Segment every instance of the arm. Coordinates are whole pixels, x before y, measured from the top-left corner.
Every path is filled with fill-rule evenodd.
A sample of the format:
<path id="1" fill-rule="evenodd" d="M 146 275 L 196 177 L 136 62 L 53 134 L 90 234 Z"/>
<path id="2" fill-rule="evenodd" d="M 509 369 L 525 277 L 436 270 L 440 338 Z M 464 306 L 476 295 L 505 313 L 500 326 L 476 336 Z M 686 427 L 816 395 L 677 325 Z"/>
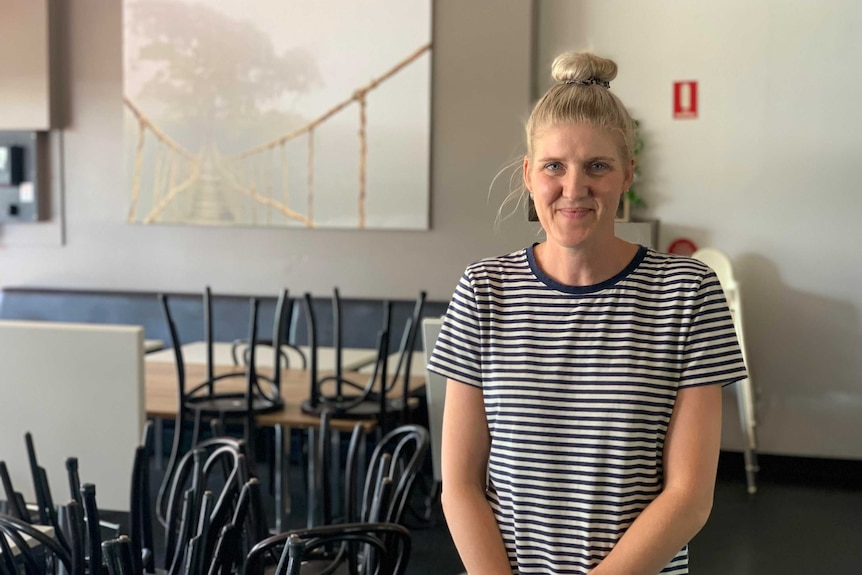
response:
<path id="1" fill-rule="evenodd" d="M 490 439 L 481 389 L 449 379 L 447 383 L 443 423 L 442 446 L 442 503 L 448 526 L 464 566 L 471 575 L 511 575 L 512 571 L 501 535 L 494 516 L 485 496 L 486 476 L 490 447 Z"/>
<path id="2" fill-rule="evenodd" d="M 663 490 L 641 513 L 602 562 L 589 575 L 656 575 L 705 524 L 711 510 L 720 444 L 721 420 L 721 385 L 705 385 L 681 389 L 678 393 L 667 433 L 663 454 L 665 479 Z"/>

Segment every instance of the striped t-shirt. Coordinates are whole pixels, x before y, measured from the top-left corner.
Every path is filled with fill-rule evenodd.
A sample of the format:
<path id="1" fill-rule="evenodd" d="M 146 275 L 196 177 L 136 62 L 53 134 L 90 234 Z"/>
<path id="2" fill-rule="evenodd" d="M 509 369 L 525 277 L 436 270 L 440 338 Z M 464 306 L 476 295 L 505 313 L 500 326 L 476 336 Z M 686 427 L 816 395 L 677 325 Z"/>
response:
<path id="1" fill-rule="evenodd" d="M 491 442 L 486 495 L 500 527 L 514 574 L 585 574 L 602 560 L 638 515 L 661 492 L 663 447 L 678 388 L 731 383 L 747 377 L 725 297 L 715 273 L 694 259 L 662 254 L 641 246 L 633 261 L 615 277 L 594 286 L 574 287 L 555 282 L 538 268 L 532 247 L 505 256 L 483 260 L 468 267 L 452 297 L 428 369 L 450 379 L 482 388 Z M 660 573 L 688 574 L 687 546 Z"/>

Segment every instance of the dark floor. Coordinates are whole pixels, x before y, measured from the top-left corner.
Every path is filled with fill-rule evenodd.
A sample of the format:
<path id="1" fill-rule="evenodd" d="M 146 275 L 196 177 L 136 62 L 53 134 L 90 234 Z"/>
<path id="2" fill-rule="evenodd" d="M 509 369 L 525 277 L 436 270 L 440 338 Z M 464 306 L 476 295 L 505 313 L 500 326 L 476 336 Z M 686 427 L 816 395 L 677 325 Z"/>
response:
<path id="1" fill-rule="evenodd" d="M 742 459 L 737 456 L 724 456 L 721 463 L 713 511 L 708 524 L 690 545 L 692 575 L 789 575 L 854 574 L 862 573 L 862 461 L 842 462 L 827 460 L 761 456 L 758 492 L 752 496 L 747 495 L 742 474 Z"/>
<path id="2" fill-rule="evenodd" d="M 837 575 L 862 573 L 862 462 L 842 463 L 832 461 L 761 457 L 761 471 L 758 478 L 758 492 L 751 497 L 747 493 L 741 457 L 731 453 L 722 457 L 711 519 L 690 545 L 690 572 L 694 575 Z M 408 571 L 409 575 L 456 575 L 462 572 L 461 565 L 442 521 L 432 528 L 414 531 L 414 556 Z"/>
<path id="3" fill-rule="evenodd" d="M 707 525 L 690 544 L 690 570 L 693 575 L 837 575 L 862 573 L 862 462 L 839 462 L 827 460 L 769 457 L 762 455 L 757 494 L 751 497 L 747 494 L 741 457 L 736 454 L 722 454 L 713 512 Z M 441 514 L 438 500 L 430 523 L 420 526 L 414 518 L 408 517 L 413 537 L 413 552 L 407 575 L 459 575 L 463 570 Z M 289 526 L 301 527 L 304 523 L 305 503 L 301 497 L 296 497 Z M 300 486 L 302 479 L 295 470 L 293 476 L 294 486 Z"/>

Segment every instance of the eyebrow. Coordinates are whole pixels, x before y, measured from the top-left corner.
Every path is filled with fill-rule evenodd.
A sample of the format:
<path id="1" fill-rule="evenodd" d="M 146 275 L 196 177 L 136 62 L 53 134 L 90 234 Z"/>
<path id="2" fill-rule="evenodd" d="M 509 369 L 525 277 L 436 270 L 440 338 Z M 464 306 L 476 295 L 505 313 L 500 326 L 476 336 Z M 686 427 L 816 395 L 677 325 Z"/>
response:
<path id="1" fill-rule="evenodd" d="M 586 160 L 583 161 L 587 163 L 597 161 L 604 161 L 610 163 L 615 163 L 618 161 L 612 156 L 595 156 L 584 159 Z M 540 163 L 551 161 L 561 161 L 561 157 L 551 156 L 538 158 L 536 161 Z"/>

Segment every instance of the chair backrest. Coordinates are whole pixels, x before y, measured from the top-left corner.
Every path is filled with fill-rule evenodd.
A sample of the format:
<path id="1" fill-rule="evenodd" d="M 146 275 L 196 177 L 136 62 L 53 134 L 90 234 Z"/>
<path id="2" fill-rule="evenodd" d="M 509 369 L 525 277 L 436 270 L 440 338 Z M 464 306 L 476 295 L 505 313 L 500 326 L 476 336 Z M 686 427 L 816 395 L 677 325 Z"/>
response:
<path id="1" fill-rule="evenodd" d="M 424 463 L 430 441 L 428 431 L 423 427 L 411 424 L 398 427 L 387 434 L 377 443 L 369 461 L 363 487 L 360 521 L 374 521 L 400 523 L 414 482 Z M 385 486 L 386 480 L 391 485 Z"/>
<path id="2" fill-rule="evenodd" d="M 165 526 L 168 506 L 167 493 L 180 457 L 186 445 L 186 420 L 194 415 L 191 440 L 192 445 L 198 444 L 202 418 L 204 414 L 219 417 L 243 418 L 244 438 L 247 445 L 246 456 L 250 457 L 254 455 L 255 423 L 254 416 L 259 413 L 281 409 L 283 405 L 280 389 L 281 370 L 277 369 L 271 379 L 265 378 L 257 372 L 255 359 L 259 305 L 258 298 L 251 298 L 249 324 L 249 364 L 241 371 L 215 374 L 212 358 L 212 291 L 207 287 L 204 293 L 205 333 L 207 340 L 207 376 L 205 381 L 187 385 L 181 342 L 170 310 L 169 296 L 161 293 L 159 297 L 174 352 L 178 383 L 177 401 L 178 405 L 174 428 L 174 437 L 171 452 L 156 499 L 156 517 Z M 216 381 L 240 377 L 245 377 L 245 391 L 216 390 Z M 280 367 L 280 359 L 276 356 L 275 365 Z M 288 297 L 285 289 L 281 298 Z"/>
<path id="3" fill-rule="evenodd" d="M 410 416 L 409 388 L 413 353 L 418 335 L 420 321 L 426 297 L 425 291 L 420 293 L 414 305 L 412 313 L 406 320 L 394 367 L 390 373 L 389 364 L 390 357 L 392 302 L 383 301 L 383 322 L 377 338 L 377 354 L 370 377 L 363 383 L 346 378 L 342 367 L 342 348 L 343 332 L 340 291 L 337 287 L 333 289 L 332 307 L 335 366 L 334 374 L 319 378 L 317 355 L 318 347 L 315 315 L 310 294 L 306 293 L 303 301 L 310 348 L 309 397 L 302 407 L 308 413 L 318 414 L 325 409 L 330 409 L 335 417 L 361 419 L 376 418 L 381 430 L 409 422 Z M 324 392 L 322 387 L 332 384 L 333 393 Z M 400 385 L 400 395 L 390 393 Z"/>
<path id="4" fill-rule="evenodd" d="M 403 425 L 384 435 L 376 444 L 370 457 L 366 458 L 365 443 L 367 439 L 364 425 L 360 422 L 355 425 L 349 441 L 346 457 L 343 465 L 333 457 L 330 425 L 331 411 L 325 410 L 321 413 L 321 422 L 316 445 L 316 466 L 314 476 L 314 484 L 309 494 L 310 524 L 315 525 L 335 523 L 378 522 L 400 523 L 414 483 L 424 465 L 430 441 L 427 429 L 418 425 Z M 332 489 L 333 478 L 338 474 L 337 469 L 343 469 L 343 481 L 335 481 L 343 486 L 344 491 L 340 493 Z"/>
<path id="5" fill-rule="evenodd" d="M 305 352 L 294 344 L 295 340 L 295 319 L 298 308 L 290 297 L 287 289 L 283 289 L 279 296 L 276 305 L 273 335 L 271 340 L 258 340 L 258 346 L 265 352 L 272 351 L 274 372 L 279 374 L 276 385 L 280 384 L 280 376 L 281 369 L 293 368 L 308 369 L 308 360 Z M 250 347 L 248 339 L 237 339 L 232 342 L 231 353 L 234 365 L 248 365 L 250 357 Z M 292 356 L 298 358 L 298 362 L 292 366 L 290 360 Z M 279 353 L 279 357 L 275 357 L 275 353 Z"/>
<path id="6" fill-rule="evenodd" d="M 25 435 L 25 441 L 31 473 L 33 481 L 39 517 L 39 523 L 43 525 L 52 525 L 55 529 L 55 535 L 60 542 L 68 547 L 62 532 L 59 527 L 59 521 L 57 511 L 55 507 L 45 469 L 39 465 L 33 440 L 32 434 L 28 432 Z"/>
<path id="7" fill-rule="evenodd" d="M 14 489 L 5 461 L 0 461 L 0 482 L 3 486 L 6 498 L 6 513 L 14 517 L 29 523 L 30 519 L 29 510 L 27 509 L 25 500 L 22 494 Z"/>
<path id="8" fill-rule="evenodd" d="M 131 477 L 130 496 L 130 518 L 129 539 L 132 547 L 134 564 L 148 573 L 154 572 L 155 568 L 154 559 L 155 555 L 152 511 L 149 485 L 150 481 L 149 464 L 151 451 L 152 421 L 147 421 L 143 430 L 141 444 L 136 448 Z"/>
<path id="9" fill-rule="evenodd" d="M 195 537 L 200 536 L 194 551 L 204 557 L 210 557 L 220 530 L 231 520 L 242 488 L 250 477 L 245 454 L 246 446 L 244 441 L 231 438 L 218 437 L 202 441 L 180 459 L 175 469 L 167 499 L 167 507 L 165 531 L 165 568 L 172 574 L 181 572 L 190 556 L 189 545 Z"/>
<path id="10" fill-rule="evenodd" d="M 127 536 L 123 535 L 115 539 L 108 540 L 102 543 L 102 553 L 104 557 L 104 564 L 107 571 L 108 575 L 141 575 L 140 565 L 136 562 L 135 551 L 135 547 L 131 539 Z"/>
<path id="11" fill-rule="evenodd" d="M 410 419 L 408 398 L 409 392 L 409 382 L 412 372 L 412 363 L 413 353 L 418 335 L 425 302 L 427 295 L 426 291 L 421 291 L 415 302 L 412 314 L 407 318 L 398 351 L 398 360 L 392 375 L 392 387 L 400 381 L 402 386 L 401 395 L 403 399 L 400 423 L 404 424 L 409 423 Z"/>
<path id="12" fill-rule="evenodd" d="M 731 306 L 738 301 L 736 296 L 738 287 L 737 282 L 734 275 L 733 268 L 730 258 L 723 252 L 715 248 L 702 248 L 694 252 L 692 257 L 708 265 L 716 274 L 725 292 L 728 296 L 728 302 Z"/>
<path id="13" fill-rule="evenodd" d="M 252 478 L 244 485 L 237 502 L 232 520 L 222 527 L 211 555 L 205 555 L 201 549 L 196 561 L 201 574 L 218 575 L 229 575 L 245 572 L 245 557 L 252 547 L 269 536 L 259 483 L 256 478 Z"/>
<path id="14" fill-rule="evenodd" d="M 61 567 L 69 575 L 86 575 L 84 545 L 79 528 L 72 528 L 69 532 L 69 544 L 56 539 L 56 528 L 49 527 L 47 533 L 44 527 L 35 526 L 15 517 L 0 514 L 0 575 L 19 575 L 18 566 L 11 560 L 16 554 L 24 564 L 27 573 L 60 573 Z M 63 522 L 76 526 L 83 522 L 80 506 L 73 500 L 58 509 Z M 37 551 L 30 548 L 34 539 L 41 548 Z"/>
<path id="15" fill-rule="evenodd" d="M 364 385 L 344 378 L 341 366 L 340 326 L 340 297 L 336 288 L 333 299 L 333 315 L 335 319 L 335 373 L 321 378 L 318 372 L 318 350 L 317 329 L 311 294 L 305 293 L 303 301 L 310 348 L 309 359 L 309 397 L 300 406 L 304 412 L 316 415 L 328 410 L 336 417 L 362 419 L 377 419 L 381 423 L 392 410 L 382 390 L 388 380 L 386 374 L 386 360 L 388 352 L 388 332 L 385 328 L 378 333 L 377 356 L 373 370 Z M 332 383 L 335 390 L 333 394 L 325 393 L 322 389 L 327 383 Z"/>
<path id="16" fill-rule="evenodd" d="M 716 274 L 726 297 L 742 352 L 744 361 L 748 366 L 743 326 L 743 316 L 739 285 L 735 277 L 732 263 L 729 257 L 721 250 L 714 248 L 702 248 L 694 252 L 692 257 L 708 265 Z"/>
<path id="17" fill-rule="evenodd" d="M 411 540 L 409 531 L 401 525 L 386 523 L 354 523 L 350 524 L 327 525 L 278 534 L 262 541 L 248 553 L 245 575 L 263 575 L 267 566 L 272 564 L 271 557 L 275 554 L 281 555 L 274 572 L 270 575 L 302 575 L 305 559 L 322 557 L 319 551 L 342 545 L 346 552 L 323 560 L 337 563 L 325 567 L 322 572 L 319 564 L 308 565 L 317 573 L 332 573 L 339 564 L 347 563 L 349 575 L 403 575 L 406 571 L 411 551 Z"/>

